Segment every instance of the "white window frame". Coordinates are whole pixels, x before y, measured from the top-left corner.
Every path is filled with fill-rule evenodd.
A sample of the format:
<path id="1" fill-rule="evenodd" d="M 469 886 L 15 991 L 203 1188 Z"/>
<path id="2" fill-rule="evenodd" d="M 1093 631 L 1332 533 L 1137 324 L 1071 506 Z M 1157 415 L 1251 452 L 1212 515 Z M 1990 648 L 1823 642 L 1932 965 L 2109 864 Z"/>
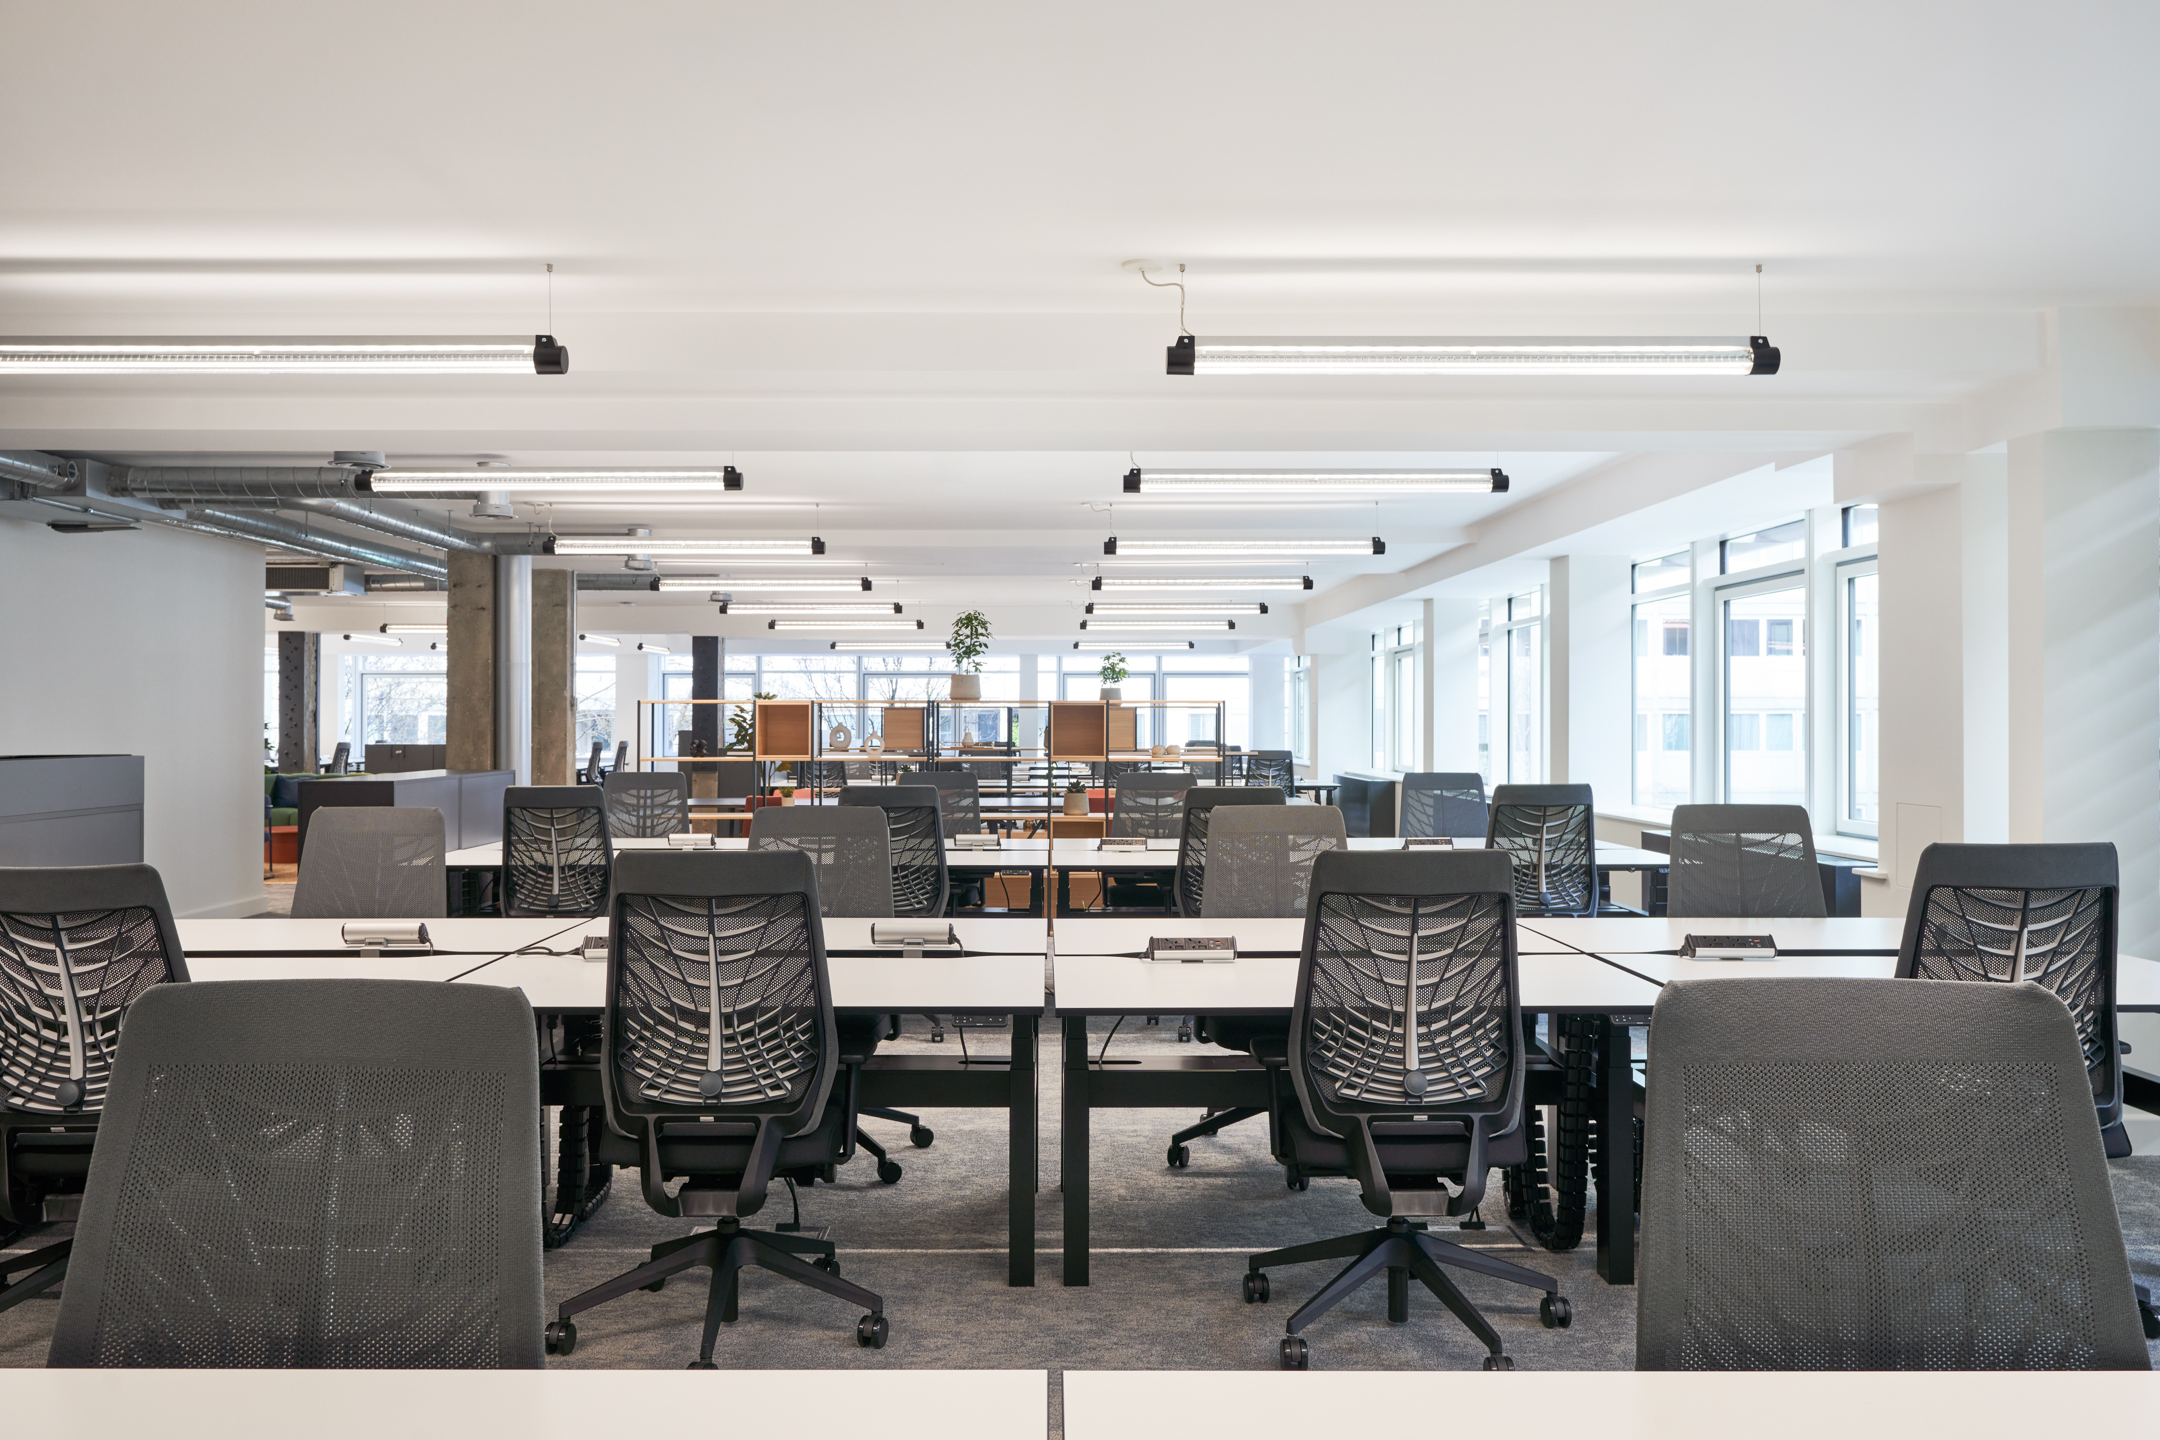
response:
<path id="1" fill-rule="evenodd" d="M 1830 828 L 1833 834 L 1877 839 L 1879 823 L 1858 819 L 1851 814 L 1852 775 L 1851 770 L 1852 669 L 1850 580 L 1866 576 L 1879 576 L 1879 561 L 1874 542 L 1826 555 L 1825 563 L 1832 577 L 1836 623 L 1836 679 L 1837 709 L 1834 811 Z M 1880 656 L 1878 648 L 1878 697 L 1880 692 Z"/>
<path id="2" fill-rule="evenodd" d="M 1803 643 L 1810 645 L 1807 656 L 1816 656 L 1820 628 L 1808 584 L 1809 568 L 1804 558 L 1780 561 L 1750 571 L 1718 576 L 1710 591 L 1715 649 L 1713 723 L 1708 732 L 1715 737 L 1713 792 L 1721 803 L 1730 803 L 1730 712 L 1729 707 L 1730 627 L 1725 606 L 1731 601 L 1796 589 L 1802 591 L 1804 620 Z M 1804 717 L 1803 795 L 1814 795 L 1817 702 L 1814 681 L 1815 667 L 1810 663 L 1800 712 Z M 1807 639 L 1808 632 L 1816 632 L 1816 641 Z"/>
<path id="3" fill-rule="evenodd" d="M 1547 586 L 1539 585 L 1495 600 L 1496 617 L 1491 623 L 1492 655 L 1489 665 L 1490 714 L 1498 723 L 1487 727 L 1495 749 L 1492 755 L 1495 784 L 1541 784 L 1550 772 L 1550 725 L 1551 663 L 1549 636 L 1545 629 L 1551 606 Z M 1512 645 L 1514 632 L 1525 629 L 1538 629 L 1537 658 L 1539 685 L 1534 776 L 1519 776 L 1512 773 L 1513 662 Z M 1533 595 L 1538 598 L 1538 615 L 1520 620 L 1512 619 L 1513 601 Z"/>

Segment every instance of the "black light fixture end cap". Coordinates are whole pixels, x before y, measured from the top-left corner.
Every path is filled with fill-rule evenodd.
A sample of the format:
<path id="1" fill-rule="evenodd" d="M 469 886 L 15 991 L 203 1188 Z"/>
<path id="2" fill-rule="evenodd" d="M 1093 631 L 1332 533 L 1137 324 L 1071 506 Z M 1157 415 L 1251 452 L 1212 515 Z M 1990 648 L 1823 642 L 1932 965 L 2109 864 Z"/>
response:
<path id="1" fill-rule="evenodd" d="M 541 538 L 540 554 L 552 555 L 556 554 L 556 537 L 551 534 Z M 655 585 L 657 589 L 657 579 Z"/>
<path id="2" fill-rule="evenodd" d="M 567 374 L 569 369 L 568 347 L 560 344 L 552 335 L 540 334 L 535 336 L 533 350 L 534 371 L 539 374 Z"/>
<path id="3" fill-rule="evenodd" d="M 777 620 L 768 620 L 767 625 L 769 630 L 777 630 Z"/>
<path id="4" fill-rule="evenodd" d="M 729 613 L 729 602 L 723 601 L 718 604 L 718 614 L 725 616 Z"/>
<path id="5" fill-rule="evenodd" d="M 860 578 L 860 587 L 863 592 L 870 592 L 873 588 L 873 584 L 871 578 L 866 575 Z"/>
<path id="6" fill-rule="evenodd" d="M 1491 493 L 1508 493 L 1510 489 L 1510 477 L 1501 469 L 1495 466 L 1491 471 Z"/>
<path id="7" fill-rule="evenodd" d="M 1091 579 L 1090 590 L 1098 592 L 1102 589 L 1102 578 L 1099 574 Z"/>
<path id="8" fill-rule="evenodd" d="M 1142 471 L 1136 467 L 1127 471 L 1123 478 L 1123 493 L 1130 494 L 1136 494 L 1141 493 Z"/>
<path id="9" fill-rule="evenodd" d="M 892 607 L 892 614 L 899 615 L 904 613 L 902 605 L 898 602 L 893 602 Z"/>
<path id="10" fill-rule="evenodd" d="M 1117 554 L 1117 538 L 1113 536 L 1105 540 L 1102 554 L 1108 556 L 1113 556 Z"/>
<path id="11" fill-rule="evenodd" d="M 1095 612 L 1095 606 L 1092 601 L 1085 606 L 1084 613 L 1091 615 Z"/>
<path id="12" fill-rule="evenodd" d="M 1227 631 L 1235 631 L 1237 627 L 1235 620 L 1229 620 L 1225 622 Z"/>
<path id="13" fill-rule="evenodd" d="M 1196 355 L 1196 339 L 1190 335 L 1179 336 L 1166 353 L 1166 375 L 1193 375 Z"/>
<path id="14" fill-rule="evenodd" d="M 1750 375 L 1774 375 L 1779 373 L 1781 362 L 1781 351 L 1770 344 L 1765 336 L 1750 336 L 1750 345 L 1753 352 L 1754 361 Z"/>
<path id="15" fill-rule="evenodd" d="M 1258 608 L 1259 615 L 1266 615 L 1270 613 L 1269 607 L 1267 603 L 1261 602 Z"/>
<path id="16" fill-rule="evenodd" d="M 821 537 L 811 537 L 811 554 L 815 556 L 821 556 L 826 553 L 825 544 Z"/>
<path id="17" fill-rule="evenodd" d="M 1379 537 L 1372 537 L 1372 555 L 1383 555 L 1387 554 L 1384 540 Z"/>
<path id="18" fill-rule="evenodd" d="M 925 628 L 923 620 L 917 619 L 914 624 L 914 628 L 919 632 Z"/>
<path id="19" fill-rule="evenodd" d="M 1302 581 L 1302 589 L 1306 591 L 1311 591 L 1314 587 L 1312 578 L 1308 575 L 1300 577 Z"/>
<path id="20" fill-rule="evenodd" d="M 732 465 L 725 465 L 723 469 L 723 488 L 727 491 L 741 491 L 744 487 L 744 478 L 741 471 Z"/>

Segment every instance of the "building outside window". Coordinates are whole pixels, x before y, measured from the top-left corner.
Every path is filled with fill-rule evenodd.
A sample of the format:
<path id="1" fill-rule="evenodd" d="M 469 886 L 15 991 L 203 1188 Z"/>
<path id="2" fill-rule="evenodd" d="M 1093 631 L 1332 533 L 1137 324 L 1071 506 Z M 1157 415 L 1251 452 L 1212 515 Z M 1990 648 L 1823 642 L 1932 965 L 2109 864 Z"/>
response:
<path id="1" fill-rule="evenodd" d="M 1807 522 L 1805 517 L 1754 532 L 1725 539 L 1720 547 L 1722 573 L 1733 574 L 1788 560 L 1803 561 L 1807 552 Z"/>
<path id="2" fill-rule="evenodd" d="M 1386 633 L 1391 642 L 1386 650 L 1388 768 L 1401 773 L 1417 770 L 1420 764 L 1420 715 L 1417 668 L 1417 626 L 1399 626 Z"/>
<path id="3" fill-rule="evenodd" d="M 1805 725 L 1808 691 L 1805 637 L 1807 590 L 1802 576 L 1796 574 L 1719 591 L 1725 641 L 1724 670 L 1725 798 L 1728 803 L 1806 805 L 1809 799 Z"/>
<path id="4" fill-rule="evenodd" d="M 1633 804 L 1666 809 L 1689 801 L 1692 791 L 1692 690 L 1690 553 L 1683 550 L 1633 566 L 1633 587 L 1638 598 L 1633 607 Z"/>
<path id="5" fill-rule="evenodd" d="M 355 749 L 364 757 L 367 744 L 437 744 L 446 743 L 447 683 L 445 655 L 412 656 L 367 654 L 342 656 L 341 668 L 348 679 Z"/>

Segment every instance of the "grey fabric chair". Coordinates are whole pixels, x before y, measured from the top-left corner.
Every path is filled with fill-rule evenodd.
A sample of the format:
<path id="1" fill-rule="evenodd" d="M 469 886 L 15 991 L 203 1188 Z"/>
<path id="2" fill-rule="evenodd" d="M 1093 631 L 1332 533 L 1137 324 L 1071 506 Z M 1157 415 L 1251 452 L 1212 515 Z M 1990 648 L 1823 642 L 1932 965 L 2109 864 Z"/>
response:
<path id="1" fill-rule="evenodd" d="M 700 1350 L 693 1368 L 711 1369 L 720 1325 L 736 1317 L 739 1274 L 752 1264 L 867 1308 L 856 1329 L 859 1344 L 882 1347 L 888 1330 L 880 1297 L 840 1279 L 832 1241 L 745 1228 L 780 1178 L 804 1185 L 828 1179 L 851 1154 L 857 1066 L 842 1066 L 818 905 L 816 865 L 800 850 L 752 852 L 625 852 L 609 904 L 610 945 L 601 1073 L 610 1124 L 602 1157 L 639 1168 L 646 1203 L 663 1216 L 713 1220 L 714 1227 L 657 1244 L 649 1262 L 563 1302 L 545 1334 L 551 1353 L 570 1354 L 577 1340 L 572 1316 L 700 1265 L 711 1271 Z"/>
<path id="2" fill-rule="evenodd" d="M 1486 846 L 1507 855 L 1514 863 L 1516 909 L 1519 915 L 1596 915 L 1600 889 L 1595 869 L 1592 788 L 1587 785 L 1501 785 L 1493 789 Z"/>
<path id="3" fill-rule="evenodd" d="M 1268 786 L 1290 792 L 1294 782 L 1294 768 L 1292 752 L 1285 750 L 1256 750 L 1246 752 L 1243 767 L 1244 784 L 1251 786 Z"/>
<path id="4" fill-rule="evenodd" d="M 1419 1279 L 1489 1349 L 1485 1369 L 1512 1369 L 1498 1332 L 1451 1280 L 1447 1268 L 1463 1269 L 1543 1291 L 1539 1319 L 1548 1327 L 1565 1327 L 1572 1317 L 1555 1278 L 1445 1240 L 1414 1222 L 1476 1211 L 1491 1168 L 1524 1158 L 1524 1034 L 1519 1010 L 1511 876 L 1507 860 L 1491 852 L 1422 850 L 1377 853 L 1327 852 L 1314 863 L 1301 962 L 1287 1047 L 1273 1058 L 1291 1077 L 1296 1103 L 1282 1107 L 1280 1142 L 1286 1163 L 1352 1174 L 1368 1211 L 1387 1219 L 1383 1228 L 1252 1256 L 1244 1284 L 1248 1304 L 1269 1299 L 1268 1268 L 1330 1259 L 1351 1263 L 1288 1319 L 1280 1357 L 1284 1369 L 1305 1369 L 1310 1355 L 1300 1332 L 1385 1270 L 1391 1322 L 1407 1321 L 1410 1278 Z"/>
<path id="5" fill-rule="evenodd" d="M 1109 832 L 1112 836 L 1168 839 L 1182 837 L 1184 798 L 1198 783 L 1196 775 L 1188 771 L 1133 771 L 1116 776 L 1113 787 Z"/>
<path id="6" fill-rule="evenodd" d="M 2075 1023 L 2061 1001 L 2036 985 L 1915 984 L 1899 980 L 1789 978 L 1683 981 L 1663 988 L 1651 1021 L 1636 1365 L 1643 1370 L 2149 1369 Z"/>
<path id="7" fill-rule="evenodd" d="M 660 838 L 690 830 L 690 776 L 682 771 L 617 771 L 601 782 L 603 808 L 610 838 Z"/>
<path id="8" fill-rule="evenodd" d="M 77 1195 L 83 1190 L 115 1065 L 120 1031 L 131 1006 L 153 987 L 189 978 L 160 874 L 148 865 L 55 868 L 0 867 L 0 1218 L 6 1235 L 42 1224 L 46 1197 Z M 9 1259 L 0 1275 L 0 1312 L 54 1288 L 68 1273 L 72 1241 L 64 1240 Z"/>
<path id="9" fill-rule="evenodd" d="M 49 1365 L 184 1368 L 536 1368 L 543 1365 L 538 1060 L 534 1014 L 519 992 L 490 986 L 373 980 L 278 980 L 155 987 L 131 1009 L 78 1226 L 73 1280 L 63 1296 L 50 1348 Z"/>
<path id="10" fill-rule="evenodd" d="M 1486 835 L 1490 818 L 1481 774 L 1474 772 L 1409 772 L 1401 779 L 1398 834 L 1405 837 L 1430 836 L 1481 838 Z"/>
<path id="11" fill-rule="evenodd" d="M 578 784 L 601 784 L 606 773 L 600 761 L 604 750 L 604 741 L 593 740 L 587 762 L 579 771 L 576 778 Z"/>
<path id="12" fill-rule="evenodd" d="M 439 808 L 338 806 L 319 808 L 312 817 L 307 848 L 302 855 L 290 911 L 294 917 L 437 918 L 447 915 L 444 820 Z"/>
<path id="13" fill-rule="evenodd" d="M 1823 917 L 1827 912 L 1808 813 L 1804 807 L 1769 805 L 1683 805 L 1673 809 L 1666 913 L 1678 917 Z"/>
<path id="14" fill-rule="evenodd" d="M 948 879 L 942 829 L 940 792 L 926 783 L 889 786 L 846 786 L 839 797 L 839 806 L 874 806 L 885 810 L 893 870 L 892 882 L 894 913 L 901 917 L 943 916 L 948 905 Z"/>
<path id="15" fill-rule="evenodd" d="M 603 911 L 609 886 L 612 847 L 602 808 L 602 790 L 591 786 L 515 787 L 506 788 L 502 849 L 502 908 L 505 915 L 523 917 L 599 915 Z"/>
<path id="16" fill-rule="evenodd" d="M 941 768 L 915 772 L 905 777 L 904 783 L 930 785 L 939 791 L 940 817 L 944 836 L 984 833 L 980 801 L 980 781 L 975 773 L 966 770 Z"/>
<path id="17" fill-rule="evenodd" d="M 1183 824 L 1175 878 L 1177 913 L 1183 916 L 1204 915 L 1205 876 L 1211 823 L 1215 809 L 1233 806 L 1284 805 L 1284 791 L 1271 787 L 1245 786 L 1194 786 L 1185 793 Z"/>

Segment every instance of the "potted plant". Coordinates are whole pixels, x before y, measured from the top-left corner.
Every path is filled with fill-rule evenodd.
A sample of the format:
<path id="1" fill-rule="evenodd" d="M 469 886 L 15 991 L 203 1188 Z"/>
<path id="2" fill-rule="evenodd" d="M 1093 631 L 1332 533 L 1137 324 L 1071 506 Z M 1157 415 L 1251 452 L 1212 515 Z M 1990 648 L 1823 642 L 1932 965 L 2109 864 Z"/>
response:
<path id="1" fill-rule="evenodd" d="M 1105 701 L 1117 701 L 1122 699 L 1120 684 L 1129 673 L 1125 657 L 1119 652 L 1110 652 L 1103 657 L 1099 672 L 1102 686 L 1099 698 Z"/>
<path id="2" fill-rule="evenodd" d="M 775 780 L 775 792 L 780 798 L 780 803 L 784 805 L 794 805 L 795 788 L 793 784 L 792 763 L 783 761 L 777 764 Z"/>
<path id="3" fill-rule="evenodd" d="M 954 669 L 950 687 L 950 698 L 956 701 L 980 700 L 981 696 L 980 679 L 982 660 L 991 638 L 990 623 L 980 610 L 970 610 L 957 616 L 953 622 L 947 647 L 952 657 Z"/>
<path id="4" fill-rule="evenodd" d="M 1086 816 L 1089 812 L 1088 788 L 1085 779 L 1076 777 L 1069 780 L 1064 793 L 1064 813 L 1069 816 Z"/>

